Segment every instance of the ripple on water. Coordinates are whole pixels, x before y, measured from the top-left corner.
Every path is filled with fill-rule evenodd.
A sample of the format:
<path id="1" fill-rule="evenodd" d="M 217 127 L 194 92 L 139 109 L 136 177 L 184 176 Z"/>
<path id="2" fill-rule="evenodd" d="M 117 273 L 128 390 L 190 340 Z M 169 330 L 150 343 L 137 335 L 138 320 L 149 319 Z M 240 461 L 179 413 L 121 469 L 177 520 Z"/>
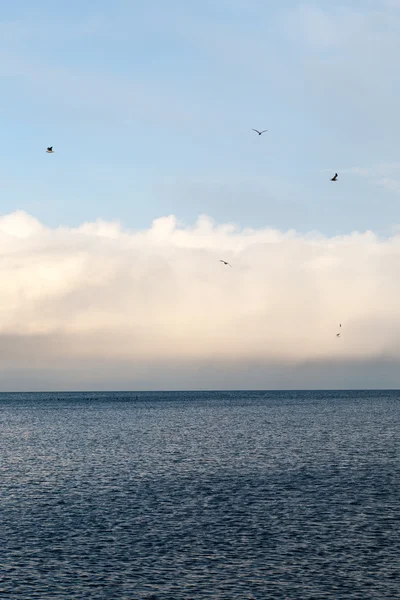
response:
<path id="1" fill-rule="evenodd" d="M 291 393 L 237 392 L 233 393 L 141 394 L 138 402 L 133 394 L 40 394 L 0 395 L 1 461 L 0 595 L 8 599 L 155 599 L 159 600 L 230 599 L 313 599 L 379 600 L 400 598 L 400 494 L 399 437 L 400 395 L 396 392 L 303 392 Z"/>

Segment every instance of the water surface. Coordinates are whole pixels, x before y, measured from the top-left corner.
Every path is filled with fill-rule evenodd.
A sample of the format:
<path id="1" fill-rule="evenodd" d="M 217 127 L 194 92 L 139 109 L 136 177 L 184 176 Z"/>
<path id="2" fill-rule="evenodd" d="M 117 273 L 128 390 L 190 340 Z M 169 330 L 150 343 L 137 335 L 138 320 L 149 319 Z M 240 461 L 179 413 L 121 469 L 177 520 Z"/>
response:
<path id="1" fill-rule="evenodd" d="M 157 393 L 127 393 L 39 394 L 0 394 L 0 456 L 1 462 L 0 595 L 11 600 L 106 599 L 133 600 L 155 595 L 161 600 L 218 599 L 314 599 L 379 600 L 400 598 L 400 469 L 399 454 L 400 392 L 255 392 Z"/>

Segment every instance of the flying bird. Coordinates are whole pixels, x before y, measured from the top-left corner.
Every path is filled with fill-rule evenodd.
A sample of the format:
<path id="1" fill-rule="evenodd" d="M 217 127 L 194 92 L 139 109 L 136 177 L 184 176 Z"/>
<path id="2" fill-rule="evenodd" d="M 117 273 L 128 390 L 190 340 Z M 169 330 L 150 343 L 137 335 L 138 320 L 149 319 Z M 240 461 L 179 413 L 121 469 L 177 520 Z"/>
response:
<path id="1" fill-rule="evenodd" d="M 46 149 L 47 154 L 48 153 L 52 153 L 54 152 L 53 150 L 53 146 L 49 147 Z"/>
<path id="2" fill-rule="evenodd" d="M 337 181 L 338 176 L 338 172 L 337 174 L 336 172 L 333 178 L 331 178 L 331 181 Z"/>
<path id="3" fill-rule="evenodd" d="M 342 325 L 342 324 L 340 324 L 339 326 L 341 329 Z"/>
<path id="4" fill-rule="evenodd" d="M 228 262 L 221 259 L 220 258 L 220 262 L 221 262 L 225 265 L 230 265 L 228 266 L 232 267 L 232 264 L 231 266 L 229 262 L 228 264 Z"/>
<path id="5" fill-rule="evenodd" d="M 338 339 L 340 337 L 340 333 L 337 333 L 336 336 Z"/>
<path id="6" fill-rule="evenodd" d="M 269 130 L 264 130 L 260 131 L 256 129 L 251 129 L 254 131 L 258 133 L 258 135 L 261 135 L 265 132 Z"/>

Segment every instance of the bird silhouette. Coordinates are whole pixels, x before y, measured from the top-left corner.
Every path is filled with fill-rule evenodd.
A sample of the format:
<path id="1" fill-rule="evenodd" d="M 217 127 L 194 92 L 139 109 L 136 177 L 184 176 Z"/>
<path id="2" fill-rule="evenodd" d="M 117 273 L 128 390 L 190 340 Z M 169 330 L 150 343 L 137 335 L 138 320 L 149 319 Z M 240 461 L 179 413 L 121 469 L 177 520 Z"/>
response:
<path id="1" fill-rule="evenodd" d="M 53 150 L 53 146 L 49 147 L 46 149 L 47 154 L 48 153 L 52 153 L 54 152 Z"/>
<path id="2" fill-rule="evenodd" d="M 258 135 L 261 135 L 265 132 L 269 130 L 264 130 L 260 131 L 256 129 L 251 129 L 254 131 L 258 133 Z"/>
<path id="3" fill-rule="evenodd" d="M 336 336 L 338 339 L 340 337 L 340 333 L 337 333 Z"/>
<path id="4" fill-rule="evenodd" d="M 331 181 L 337 181 L 338 175 L 336 172 L 333 178 L 331 178 Z"/>
<path id="5" fill-rule="evenodd" d="M 232 267 L 232 264 L 231 266 L 229 262 L 228 264 L 228 262 L 221 259 L 220 258 L 220 262 L 221 262 L 225 265 L 230 265 L 228 266 Z"/>

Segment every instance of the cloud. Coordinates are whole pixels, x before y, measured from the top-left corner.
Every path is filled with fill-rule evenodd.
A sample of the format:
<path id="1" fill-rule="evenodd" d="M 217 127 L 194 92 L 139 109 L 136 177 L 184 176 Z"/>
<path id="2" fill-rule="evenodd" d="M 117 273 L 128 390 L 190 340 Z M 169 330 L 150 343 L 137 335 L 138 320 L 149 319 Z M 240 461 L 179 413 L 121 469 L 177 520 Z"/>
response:
<path id="1" fill-rule="evenodd" d="M 340 34 L 340 29 L 334 19 L 326 12 L 320 8 L 310 5 L 301 5 L 287 15 L 287 30 L 295 39 L 299 39 L 314 47 L 322 48 L 335 46 L 338 42 Z"/>
<path id="2" fill-rule="evenodd" d="M 288 373 L 307 367 L 306 387 L 311 387 L 328 366 L 349 363 L 365 364 L 386 359 L 396 364 L 400 359 L 400 330 L 398 266 L 400 258 L 400 234 L 382 240 L 370 231 L 329 238 L 318 234 L 299 235 L 292 231 L 241 229 L 232 224 L 218 225 L 202 215 L 192 227 L 179 223 L 173 215 L 156 219 L 147 230 L 127 231 L 118 223 L 98 221 L 73 228 L 47 228 L 32 216 L 20 211 L 0 217 L 0 267 L 2 273 L 0 303 L 0 369 L 2 385 L 18 389 L 19 377 L 34 387 L 38 373 L 48 386 L 78 388 L 84 383 L 93 388 L 115 386 L 124 381 L 124 387 L 200 387 L 231 387 L 228 381 L 247 381 L 250 371 L 261 387 L 288 385 Z M 230 261 L 234 268 L 223 267 L 220 258 Z M 335 337 L 340 321 L 343 326 L 340 340 Z"/>
<path id="3" fill-rule="evenodd" d="M 354 167 L 347 169 L 342 169 L 341 173 L 350 173 L 364 178 L 374 185 L 382 187 L 389 191 L 396 193 L 400 193 L 400 163 L 384 163 L 369 167 Z"/>
<path id="4" fill-rule="evenodd" d="M 313 50 L 318 49 L 345 50 L 352 52 L 350 56 L 340 55 L 344 62 L 349 59 L 360 58 L 362 54 L 381 57 L 381 53 L 385 53 L 398 47 L 398 41 L 396 36 L 399 26 L 398 19 L 393 20 L 393 14 L 385 4 L 373 7 L 361 6 L 358 10 L 348 5 L 333 5 L 324 9 L 312 3 L 306 3 L 298 6 L 286 14 L 286 27 L 289 34 L 294 38 L 308 45 Z M 378 48 L 370 47 L 371 43 L 379 44 Z"/>
<path id="5" fill-rule="evenodd" d="M 384 0 L 384 5 L 388 8 L 400 8 L 400 0 Z"/>

